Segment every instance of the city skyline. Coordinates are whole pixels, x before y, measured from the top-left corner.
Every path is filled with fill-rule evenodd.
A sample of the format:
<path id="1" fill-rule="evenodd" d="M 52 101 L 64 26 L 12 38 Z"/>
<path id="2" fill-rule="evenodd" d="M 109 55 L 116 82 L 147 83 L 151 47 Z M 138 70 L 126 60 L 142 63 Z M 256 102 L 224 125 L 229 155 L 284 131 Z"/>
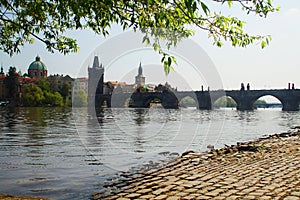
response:
<path id="1" fill-rule="evenodd" d="M 300 62 L 298 54 L 299 50 L 300 42 L 299 36 L 300 30 L 298 19 L 300 18 L 300 2 L 293 0 L 286 2 L 273 1 L 275 5 L 281 6 L 281 11 L 275 13 L 271 13 L 266 19 L 244 15 L 241 11 L 234 7 L 229 10 L 232 14 L 247 20 L 247 31 L 254 34 L 271 34 L 273 39 L 268 47 L 261 49 L 259 43 L 246 48 L 236 48 L 232 47 L 227 43 L 221 48 L 212 45 L 212 41 L 208 39 L 206 34 L 198 30 L 192 40 L 199 44 L 204 51 L 212 61 L 221 78 L 224 89 L 239 89 L 241 82 L 246 83 L 250 83 L 252 88 L 258 89 L 269 88 L 287 88 L 289 82 L 294 83 L 296 88 L 300 85 L 300 81 L 298 77 Z M 32 45 L 27 45 L 22 49 L 20 54 L 10 57 L 2 52 L 0 53 L 1 59 L 1 63 L 4 67 L 6 72 L 9 66 L 13 66 L 25 73 L 29 65 L 38 54 L 49 69 L 49 74 L 67 74 L 73 77 L 87 77 L 87 68 L 93 61 L 87 59 L 97 54 L 105 67 L 110 64 L 105 62 L 105 58 L 94 50 L 104 42 L 117 36 L 123 33 L 119 26 L 113 26 L 110 36 L 106 39 L 96 35 L 90 31 L 68 31 L 69 35 L 76 37 L 81 48 L 79 52 L 65 56 L 56 52 L 52 54 L 46 51 L 44 44 L 37 41 Z M 159 63 L 160 57 L 156 55 L 157 57 L 155 62 L 153 62 L 153 51 L 149 57 L 144 52 L 140 52 L 138 56 L 134 56 L 122 64 L 119 69 L 127 68 L 127 70 L 122 77 L 129 82 L 133 82 L 140 61 L 144 66 L 144 74 L 147 78 L 147 83 L 156 82 L 158 76 L 162 82 L 178 77 L 177 71 L 181 75 L 182 68 L 176 69 L 176 73 L 172 72 L 168 77 L 164 76 L 163 68 Z M 106 73 L 105 81 L 116 81 L 115 72 Z M 197 83 L 189 83 L 187 87 L 192 87 L 189 85 L 195 85 L 195 90 L 201 86 Z M 183 79 L 194 79 L 185 76 Z M 126 76 L 132 72 L 134 76 Z M 225 7 L 223 11 L 228 11 Z M 188 68 L 186 73 L 190 72 Z"/>

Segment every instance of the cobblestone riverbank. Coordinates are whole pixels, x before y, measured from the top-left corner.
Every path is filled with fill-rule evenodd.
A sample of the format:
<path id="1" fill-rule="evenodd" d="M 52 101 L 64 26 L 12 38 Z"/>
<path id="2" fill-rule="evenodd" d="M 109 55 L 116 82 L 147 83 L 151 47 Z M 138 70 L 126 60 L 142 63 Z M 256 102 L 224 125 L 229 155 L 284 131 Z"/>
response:
<path id="1" fill-rule="evenodd" d="M 17 196 L 6 194 L 0 194 L 0 199 L 3 200 L 48 200 L 48 199 L 40 197 L 36 197 L 24 196 Z"/>
<path id="2" fill-rule="evenodd" d="M 281 199 L 300 200 L 300 131 L 298 129 L 290 132 L 278 134 L 259 139 L 255 141 L 242 143 L 221 149 L 200 153 L 189 151 L 182 154 L 161 167 L 146 169 L 133 173 L 125 173 L 122 175 L 123 179 L 111 182 L 105 185 L 105 190 L 99 193 L 93 195 L 93 199 L 117 199 L 121 200 L 140 199 L 165 199 L 169 200 L 182 199 Z"/>

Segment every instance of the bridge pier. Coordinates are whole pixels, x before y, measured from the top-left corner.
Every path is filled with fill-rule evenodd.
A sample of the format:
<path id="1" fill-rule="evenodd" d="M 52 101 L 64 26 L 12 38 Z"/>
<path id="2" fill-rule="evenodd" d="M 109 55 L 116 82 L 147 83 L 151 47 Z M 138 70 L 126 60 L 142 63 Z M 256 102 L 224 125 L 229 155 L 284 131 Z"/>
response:
<path id="1" fill-rule="evenodd" d="M 251 99 L 248 91 L 247 93 L 244 91 L 240 91 L 242 94 L 240 96 L 235 98 L 235 100 L 237 104 L 237 110 L 242 111 L 250 111 L 254 110 L 254 107 L 252 99 Z"/>
<path id="2" fill-rule="evenodd" d="M 105 101 L 106 103 L 106 105 L 108 108 L 111 107 L 111 96 L 109 95 L 96 95 L 94 99 L 95 99 L 94 106 L 97 108 L 101 108 L 103 105 Z"/>
<path id="3" fill-rule="evenodd" d="M 131 99 L 132 97 L 132 105 L 130 105 L 134 108 L 146 108 L 147 106 L 145 101 L 143 97 L 143 94 L 139 92 L 135 92 L 134 94 L 133 92 Z"/>
<path id="4" fill-rule="evenodd" d="M 254 110 L 253 104 L 250 102 L 241 102 L 237 103 L 237 110 L 242 111 L 250 111 Z"/>
<path id="5" fill-rule="evenodd" d="M 297 100 L 293 99 L 285 99 L 282 103 L 282 110 L 285 111 L 299 111 L 299 102 Z"/>
<path id="6" fill-rule="evenodd" d="M 205 99 L 207 98 L 200 100 L 198 98 L 198 109 L 203 110 L 211 110 L 212 108 L 212 103 L 210 99 Z"/>
<path id="7" fill-rule="evenodd" d="M 162 96 L 161 103 L 164 108 L 171 109 L 178 109 L 179 107 L 179 102 L 176 96 L 173 92 L 165 91 L 163 91 Z"/>
<path id="8" fill-rule="evenodd" d="M 212 102 L 210 93 L 207 91 L 200 91 L 202 92 L 197 92 L 196 95 L 198 103 L 198 109 L 203 110 L 211 110 L 212 108 Z"/>

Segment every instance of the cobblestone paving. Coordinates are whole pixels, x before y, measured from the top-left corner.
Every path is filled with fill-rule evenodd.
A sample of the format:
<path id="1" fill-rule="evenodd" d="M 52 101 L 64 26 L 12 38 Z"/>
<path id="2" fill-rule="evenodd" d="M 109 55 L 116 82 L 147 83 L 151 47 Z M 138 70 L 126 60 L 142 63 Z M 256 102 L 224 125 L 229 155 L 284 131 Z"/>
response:
<path id="1" fill-rule="evenodd" d="M 0 194 L 0 199 L 3 200 L 48 200 L 48 199 L 40 197 L 33 197 L 19 196 L 15 196 L 7 194 Z"/>
<path id="2" fill-rule="evenodd" d="M 129 179 L 117 185 L 113 183 L 108 185 L 109 193 L 99 193 L 94 195 L 93 199 L 117 199 L 121 200 L 138 199 L 172 200 L 181 199 L 258 199 L 266 200 L 271 199 L 300 200 L 300 135 L 299 131 L 294 131 L 290 133 L 284 133 L 271 136 L 252 142 L 243 143 L 226 148 L 203 153 L 187 152 L 172 161 L 162 168 L 143 172 L 140 177 Z"/>

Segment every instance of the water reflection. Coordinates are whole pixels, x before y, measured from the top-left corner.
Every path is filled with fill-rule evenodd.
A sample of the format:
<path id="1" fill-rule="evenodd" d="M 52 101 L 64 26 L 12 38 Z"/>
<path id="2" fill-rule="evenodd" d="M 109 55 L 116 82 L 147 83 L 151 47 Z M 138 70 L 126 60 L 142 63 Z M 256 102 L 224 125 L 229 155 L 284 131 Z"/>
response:
<path id="1" fill-rule="evenodd" d="M 1 108 L 0 106 L 0 111 L 1 115 L 0 116 L 0 120 L 2 128 L 6 128 L 12 131 L 13 131 L 18 124 L 18 119 L 20 111 L 21 110 L 17 107 L 13 107 Z"/>
<path id="2" fill-rule="evenodd" d="M 300 116 L 299 117 L 299 112 L 297 111 L 282 111 L 284 112 L 280 112 L 280 118 L 282 119 L 279 124 L 280 126 L 285 127 L 289 127 L 291 128 L 298 124 L 299 124 Z M 275 118 L 274 120 L 276 120 Z"/>
<path id="3" fill-rule="evenodd" d="M 145 109 L 134 109 L 133 112 L 133 119 L 136 123 L 139 127 L 140 126 L 145 123 L 145 116 L 147 113 L 148 108 L 147 110 Z"/>
<path id="4" fill-rule="evenodd" d="M 72 109 L 66 108 L 0 108 L 0 175 L 1 179 L 0 186 L 0 193 L 11 193 L 15 194 L 44 196 L 54 199 L 88 199 L 90 194 L 98 190 L 104 179 L 119 170 L 126 170 L 134 166 L 161 159 L 165 159 L 167 154 L 161 152 L 175 152 L 179 154 L 188 149 L 199 151 L 204 151 L 209 143 L 217 148 L 243 141 L 255 139 L 269 133 L 276 133 L 287 130 L 292 127 L 300 124 L 299 112 L 283 112 L 279 110 L 270 109 L 247 112 L 242 112 L 234 110 L 222 110 L 204 111 L 193 109 L 181 109 L 177 110 L 159 109 L 98 109 L 93 116 L 84 108 L 76 108 Z"/>
<path id="5" fill-rule="evenodd" d="M 47 126 L 47 124 L 46 119 L 50 117 L 51 116 L 47 116 L 47 109 L 42 109 L 38 107 L 28 107 L 24 113 L 24 116 L 28 124 L 31 124 L 32 127 L 39 127 L 39 128 Z"/>
<path id="6" fill-rule="evenodd" d="M 238 113 L 239 119 L 239 120 L 247 122 L 253 122 L 257 120 L 258 120 L 256 115 L 255 111 L 235 111 Z"/>

